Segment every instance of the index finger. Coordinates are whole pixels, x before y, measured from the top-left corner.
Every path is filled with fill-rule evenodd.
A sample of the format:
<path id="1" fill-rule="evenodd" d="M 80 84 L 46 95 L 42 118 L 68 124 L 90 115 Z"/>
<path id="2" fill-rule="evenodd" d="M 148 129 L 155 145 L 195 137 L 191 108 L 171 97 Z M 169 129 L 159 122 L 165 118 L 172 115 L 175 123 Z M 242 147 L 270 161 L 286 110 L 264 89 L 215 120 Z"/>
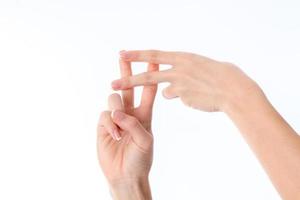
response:
<path id="1" fill-rule="evenodd" d="M 171 66 L 183 58 L 179 52 L 171 52 L 155 50 L 136 50 L 134 51 L 121 51 L 120 54 L 121 59 L 128 61 L 142 62 L 146 62 L 156 64 L 171 64 Z"/>
<path id="2" fill-rule="evenodd" d="M 134 106 L 134 89 L 132 88 L 126 90 L 122 90 L 122 98 L 125 111 L 126 110 L 131 110 Z M 131 63 L 127 61 L 122 60 L 120 59 L 119 61 L 121 77 L 127 77 L 132 75 Z"/>
<path id="3" fill-rule="evenodd" d="M 172 81 L 174 78 L 170 69 L 162 71 L 156 71 L 146 72 L 132 76 L 126 77 L 113 81 L 111 84 L 112 89 L 117 90 L 126 90 L 132 88 L 136 86 L 148 85 L 152 85 L 157 84 L 163 82 L 172 82 Z"/>

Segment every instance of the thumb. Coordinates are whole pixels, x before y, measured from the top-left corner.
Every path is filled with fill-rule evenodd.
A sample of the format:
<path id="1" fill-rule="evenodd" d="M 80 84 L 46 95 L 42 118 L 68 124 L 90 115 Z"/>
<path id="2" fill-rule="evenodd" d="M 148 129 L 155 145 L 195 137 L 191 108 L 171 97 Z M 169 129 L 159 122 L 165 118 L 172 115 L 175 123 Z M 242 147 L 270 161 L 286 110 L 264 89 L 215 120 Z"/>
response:
<path id="1" fill-rule="evenodd" d="M 133 140 L 135 143 L 137 145 L 144 150 L 148 150 L 151 146 L 153 141 L 152 135 L 148 132 L 145 129 L 142 125 L 138 120 L 138 119 L 132 116 L 128 115 L 121 111 L 117 110 L 113 110 L 112 113 L 112 119 L 114 123 L 120 127 L 120 129 L 131 135 Z"/>

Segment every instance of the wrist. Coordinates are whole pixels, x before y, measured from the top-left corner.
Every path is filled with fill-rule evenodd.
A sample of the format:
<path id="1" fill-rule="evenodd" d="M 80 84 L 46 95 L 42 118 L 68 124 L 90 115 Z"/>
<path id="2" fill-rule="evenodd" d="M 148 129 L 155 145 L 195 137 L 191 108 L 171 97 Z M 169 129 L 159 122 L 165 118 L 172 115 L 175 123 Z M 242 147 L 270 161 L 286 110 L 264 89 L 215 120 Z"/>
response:
<path id="1" fill-rule="evenodd" d="M 267 102 L 266 96 L 264 94 L 260 87 L 254 81 L 250 80 L 249 79 L 247 84 L 239 84 L 235 90 L 230 92 L 227 96 L 226 98 L 226 102 L 223 107 L 222 111 L 226 114 L 230 116 L 239 113 L 247 112 L 263 102 Z M 255 112 L 257 110 L 251 110 Z"/>
<path id="2" fill-rule="evenodd" d="M 124 179 L 110 182 L 110 188 L 111 194 L 114 200 L 121 200 L 119 199 L 126 200 L 150 200 L 152 199 L 151 195 L 151 191 L 149 182 L 148 177 L 144 177 L 140 178 L 136 178 Z"/>

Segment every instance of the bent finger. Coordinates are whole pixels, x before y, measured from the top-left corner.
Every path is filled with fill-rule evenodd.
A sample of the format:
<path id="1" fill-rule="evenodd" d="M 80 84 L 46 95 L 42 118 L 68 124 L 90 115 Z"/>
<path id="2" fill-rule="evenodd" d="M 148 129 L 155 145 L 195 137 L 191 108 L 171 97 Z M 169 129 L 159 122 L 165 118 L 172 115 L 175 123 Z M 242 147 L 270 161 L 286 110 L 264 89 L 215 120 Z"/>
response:
<path id="1" fill-rule="evenodd" d="M 163 89 L 162 93 L 165 98 L 168 99 L 172 99 L 178 97 L 177 93 L 176 95 L 176 90 L 174 86 L 171 85 Z"/>
<path id="2" fill-rule="evenodd" d="M 152 145 L 153 139 L 151 134 L 146 131 L 142 125 L 136 118 L 126 114 L 123 112 L 116 110 L 112 112 L 112 116 L 113 122 L 117 124 L 120 128 L 130 134 L 135 144 L 139 147 L 146 151 L 149 150 L 150 146 Z"/>
<path id="3" fill-rule="evenodd" d="M 121 135 L 119 129 L 116 125 L 112 120 L 111 116 L 111 112 L 109 111 L 105 111 L 101 113 L 99 122 L 98 127 L 99 128 L 98 131 L 102 128 L 100 127 L 104 127 L 109 134 L 110 134 L 113 139 L 119 141 L 121 139 Z"/>

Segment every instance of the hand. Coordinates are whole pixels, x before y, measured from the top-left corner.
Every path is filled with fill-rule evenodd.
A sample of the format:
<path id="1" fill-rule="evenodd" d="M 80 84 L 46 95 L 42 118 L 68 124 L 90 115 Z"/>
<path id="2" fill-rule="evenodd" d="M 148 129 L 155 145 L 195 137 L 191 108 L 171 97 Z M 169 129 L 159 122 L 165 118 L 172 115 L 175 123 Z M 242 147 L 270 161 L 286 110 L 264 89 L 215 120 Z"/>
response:
<path id="1" fill-rule="evenodd" d="M 140 107 L 134 108 L 134 93 L 133 89 L 122 91 L 122 98 L 117 94 L 113 94 L 109 96 L 108 102 L 110 110 L 102 112 L 99 122 L 98 129 L 98 155 L 100 164 L 105 175 L 110 185 L 112 194 L 115 199 L 151 199 L 151 194 L 148 179 L 149 172 L 152 164 L 153 142 L 153 138 L 151 128 L 152 109 L 158 85 L 144 86 Z M 120 60 L 121 75 L 124 77 L 131 75 L 131 68 L 130 63 Z M 153 71 L 158 70 L 158 65 L 154 64 L 148 64 L 148 71 Z"/>
<path id="2" fill-rule="evenodd" d="M 257 84 L 246 75 L 239 69 L 232 64 L 217 61 L 198 55 L 188 53 L 174 52 L 150 51 L 123 51 L 120 55 L 123 61 L 134 61 L 147 62 L 159 64 L 171 64 L 172 68 L 164 71 L 154 72 L 146 72 L 135 76 L 125 77 L 112 83 L 113 90 L 122 90 L 141 85 L 146 85 L 164 82 L 170 82 L 170 86 L 163 91 L 163 95 L 167 98 L 171 98 L 180 97 L 183 102 L 189 106 L 206 111 L 224 111 L 236 125 L 249 145 L 253 150 L 263 166 L 278 191 L 283 199 L 300 199 L 300 137 L 293 129 L 280 115 L 273 107 Z"/>
<path id="3" fill-rule="evenodd" d="M 146 51 L 121 51 L 120 56 L 122 60 L 127 61 L 145 62 L 161 64 L 168 64 L 172 66 L 172 68 L 164 71 L 148 72 L 129 77 L 128 76 L 112 82 L 112 88 L 115 90 L 122 90 L 142 85 L 156 84 L 162 82 L 169 82 L 171 85 L 163 90 L 163 96 L 168 99 L 180 97 L 184 104 L 191 107 L 205 111 L 224 111 L 234 101 L 242 98 L 258 88 L 255 82 L 246 75 L 237 67 L 230 63 L 216 61 L 206 57 L 190 53 L 176 52 L 167 52 L 152 50 Z"/>

